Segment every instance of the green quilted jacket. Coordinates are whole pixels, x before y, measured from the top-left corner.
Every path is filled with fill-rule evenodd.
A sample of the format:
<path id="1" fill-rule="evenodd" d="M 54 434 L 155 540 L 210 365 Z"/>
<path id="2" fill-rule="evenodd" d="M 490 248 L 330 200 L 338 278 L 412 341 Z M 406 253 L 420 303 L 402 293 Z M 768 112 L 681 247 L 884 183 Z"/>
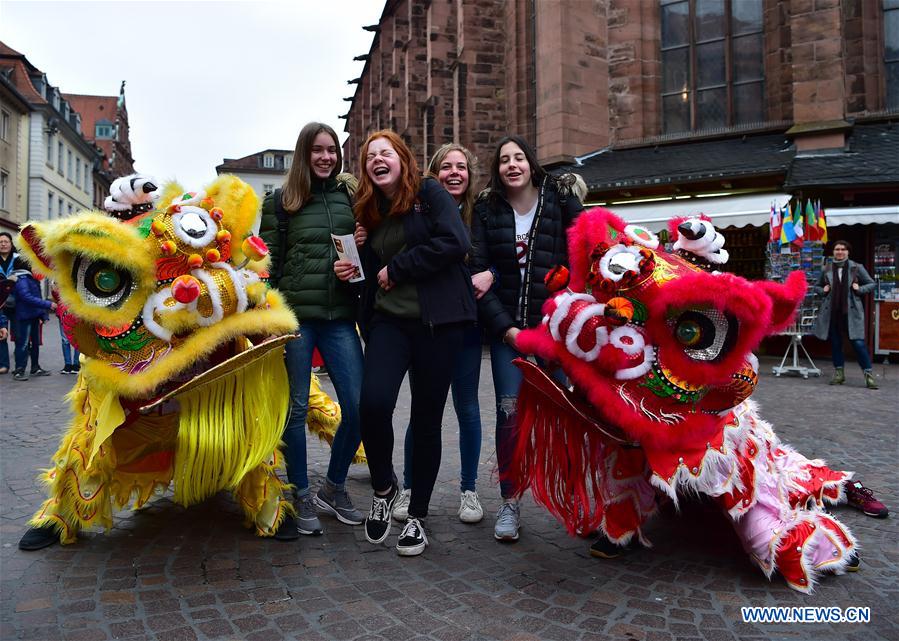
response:
<path id="1" fill-rule="evenodd" d="M 326 320 L 355 320 L 357 312 L 357 288 L 338 280 L 332 268 L 337 256 L 330 234 L 353 234 L 355 223 L 350 198 L 346 185 L 332 178 L 326 181 L 313 180 L 312 199 L 297 212 L 288 212 L 289 221 L 285 247 L 280 246 L 274 194 L 267 195 L 263 201 L 260 235 L 269 247 L 272 262 L 271 273 L 275 273 L 283 252 L 285 262 L 280 280 L 271 284 L 282 293 L 300 321 L 309 319 Z"/>

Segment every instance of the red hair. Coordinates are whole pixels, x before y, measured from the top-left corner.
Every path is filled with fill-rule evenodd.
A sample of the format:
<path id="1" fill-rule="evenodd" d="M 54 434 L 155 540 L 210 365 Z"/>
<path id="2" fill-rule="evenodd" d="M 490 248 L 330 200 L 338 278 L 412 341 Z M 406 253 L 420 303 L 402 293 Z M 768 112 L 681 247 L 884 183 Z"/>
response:
<path id="1" fill-rule="evenodd" d="M 369 231 L 377 227 L 383 220 L 378 208 L 378 190 L 372 182 L 366 170 L 366 158 L 371 142 L 379 138 L 384 138 L 391 144 L 399 157 L 401 170 L 399 184 L 390 205 L 389 215 L 403 215 L 411 209 L 416 199 L 421 183 L 421 174 L 412 152 L 400 136 L 391 130 L 379 130 L 369 135 L 360 149 L 360 166 L 359 185 L 355 195 L 354 211 L 357 221 Z"/>

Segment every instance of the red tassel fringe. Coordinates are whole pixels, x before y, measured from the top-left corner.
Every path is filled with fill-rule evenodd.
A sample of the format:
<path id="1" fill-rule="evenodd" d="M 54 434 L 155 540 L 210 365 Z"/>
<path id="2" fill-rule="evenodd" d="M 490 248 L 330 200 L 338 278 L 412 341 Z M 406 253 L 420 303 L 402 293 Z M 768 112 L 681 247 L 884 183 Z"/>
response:
<path id="1" fill-rule="evenodd" d="M 534 499 L 564 524 L 570 535 L 587 533 L 598 529 L 604 514 L 600 491 L 603 471 L 595 464 L 603 459 L 601 455 L 604 444 L 600 433 L 576 414 L 546 400 L 545 396 L 524 383 L 520 388 L 517 409 L 518 436 L 513 459 L 507 473 L 518 489 L 519 497 L 530 487 Z"/>

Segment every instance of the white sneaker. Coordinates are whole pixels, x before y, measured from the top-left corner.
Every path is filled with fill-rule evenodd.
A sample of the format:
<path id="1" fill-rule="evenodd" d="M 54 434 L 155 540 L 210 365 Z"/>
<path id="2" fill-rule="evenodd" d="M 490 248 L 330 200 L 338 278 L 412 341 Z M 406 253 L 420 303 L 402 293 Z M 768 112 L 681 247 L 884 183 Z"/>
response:
<path id="1" fill-rule="evenodd" d="M 408 512 L 411 499 L 411 489 L 403 489 L 395 501 L 392 513 L 393 520 L 404 523 L 408 520 Z"/>
<path id="2" fill-rule="evenodd" d="M 479 501 L 478 495 L 476 491 L 464 491 L 461 495 L 460 509 L 458 513 L 460 521 L 467 523 L 476 523 L 482 521 L 484 514 L 483 509 Z"/>

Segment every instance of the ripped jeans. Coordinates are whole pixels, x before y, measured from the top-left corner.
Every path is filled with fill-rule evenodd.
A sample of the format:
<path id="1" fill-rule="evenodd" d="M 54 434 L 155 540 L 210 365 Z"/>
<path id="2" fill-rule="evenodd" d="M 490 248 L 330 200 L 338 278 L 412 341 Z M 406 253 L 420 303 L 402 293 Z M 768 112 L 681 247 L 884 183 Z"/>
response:
<path id="1" fill-rule="evenodd" d="M 517 489 L 511 480 L 506 477 L 506 472 L 513 456 L 517 437 L 516 420 L 516 409 L 519 390 L 523 377 L 520 371 L 511 361 L 523 355 L 501 340 L 493 340 L 490 345 L 491 365 L 496 401 L 496 448 L 501 494 L 505 500 L 514 497 Z M 557 369 L 551 376 L 559 383 L 567 386 L 567 380 L 561 369 Z M 543 362 L 538 358 L 538 364 Z"/>

